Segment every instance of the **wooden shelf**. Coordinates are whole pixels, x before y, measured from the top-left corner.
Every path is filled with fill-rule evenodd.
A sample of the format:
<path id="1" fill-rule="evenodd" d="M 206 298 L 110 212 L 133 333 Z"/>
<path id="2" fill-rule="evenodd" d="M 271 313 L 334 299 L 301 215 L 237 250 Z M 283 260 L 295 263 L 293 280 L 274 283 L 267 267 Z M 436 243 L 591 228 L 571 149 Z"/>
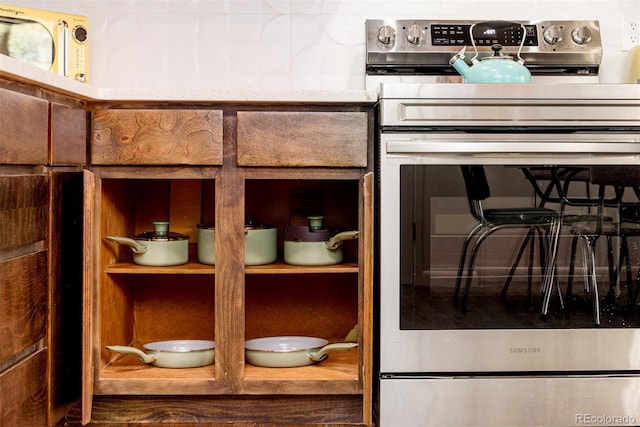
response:
<path id="1" fill-rule="evenodd" d="M 322 362 L 302 367 L 286 368 L 269 368 L 254 366 L 247 364 L 245 368 L 243 391 L 247 393 L 262 393 L 285 394 L 289 393 L 296 394 L 356 394 L 362 392 L 358 379 L 358 351 L 354 349 L 346 352 L 332 352 L 327 359 Z"/>
<path id="2" fill-rule="evenodd" d="M 196 261 L 190 261 L 186 264 L 175 266 L 144 266 L 136 264 L 131 261 L 119 261 L 106 267 L 106 272 L 110 274 L 211 274 L 215 274 L 215 266 L 203 264 Z M 300 266 L 287 264 L 281 261 L 278 261 L 270 264 L 255 266 L 245 266 L 245 274 L 306 274 L 329 273 L 358 273 L 358 263 L 346 263 L 324 266 Z"/>
<path id="3" fill-rule="evenodd" d="M 194 261 L 190 261 L 183 265 L 171 266 L 145 266 L 136 264 L 131 261 L 119 261 L 106 267 L 106 272 L 110 274 L 215 274 L 215 266 L 199 263 Z"/>
<path id="4" fill-rule="evenodd" d="M 307 366 L 290 368 L 269 368 L 254 366 L 249 364 L 245 364 L 245 374 L 241 393 L 246 394 L 320 394 L 358 394 L 362 392 L 358 377 L 358 350 L 331 353 L 325 361 Z M 133 356 L 125 356 L 117 359 L 102 369 L 96 389 L 97 394 L 109 394 L 132 395 L 141 394 L 154 395 L 179 395 L 220 394 L 229 393 L 228 387 L 224 384 L 215 382 L 215 364 L 197 368 L 180 369 L 160 368 L 145 364 Z"/>
<path id="5" fill-rule="evenodd" d="M 255 266 L 245 266 L 245 274 L 291 274 L 342 273 L 358 273 L 358 263 L 345 263 L 323 266 L 300 266 L 287 264 L 281 261 L 278 261 L 270 264 Z"/>
<path id="6" fill-rule="evenodd" d="M 100 373 L 96 391 L 102 394 L 211 394 L 227 392 L 226 388 L 215 384 L 215 364 L 197 368 L 181 369 L 161 368 L 145 364 L 135 357 L 127 356 L 118 359 L 114 362 L 104 367 Z"/>

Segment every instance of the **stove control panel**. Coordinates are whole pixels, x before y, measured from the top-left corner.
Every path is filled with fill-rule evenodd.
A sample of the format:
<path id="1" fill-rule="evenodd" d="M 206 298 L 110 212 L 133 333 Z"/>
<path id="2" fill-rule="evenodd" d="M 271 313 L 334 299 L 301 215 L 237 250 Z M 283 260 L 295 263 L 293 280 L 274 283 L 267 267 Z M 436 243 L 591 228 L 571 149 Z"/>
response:
<path id="1" fill-rule="evenodd" d="M 472 46 L 470 32 L 471 25 L 466 24 L 462 25 L 457 25 L 438 24 L 430 26 L 431 40 L 434 46 Z M 477 29 L 474 32 L 474 38 L 476 45 L 480 46 L 498 44 L 505 46 L 519 46 L 521 42 L 523 32 L 521 26 L 503 29 L 487 28 Z M 525 25 L 525 46 L 538 46 L 538 39 L 535 25 Z"/>
<path id="2" fill-rule="evenodd" d="M 480 56 L 491 55 L 491 45 L 500 44 L 504 47 L 502 52 L 511 55 L 517 53 L 524 36 L 524 42 L 520 53 L 526 62 L 527 66 L 540 67 L 551 65 L 558 71 L 563 66 L 571 67 L 576 72 L 581 66 L 591 73 L 599 67 L 602 55 L 599 21 L 560 20 L 548 21 L 481 21 L 459 20 L 378 20 L 372 19 L 366 21 L 366 29 L 367 69 L 386 72 L 392 69 L 399 70 L 406 66 L 414 67 L 427 66 L 447 66 L 450 58 L 465 46 L 469 47 L 466 52 L 467 56 L 475 54 L 472 47 L 474 42 Z"/>
<path id="3" fill-rule="evenodd" d="M 503 26 L 490 27 L 491 22 L 483 22 L 482 26 L 473 21 L 391 20 L 367 20 L 367 51 L 386 50 L 405 50 L 424 51 L 443 46 L 472 46 L 470 27 L 476 24 L 473 33 L 473 38 L 477 46 L 489 46 L 498 43 L 504 46 L 519 46 L 523 36 L 523 31 L 520 23 L 524 25 L 525 47 L 535 47 L 541 49 L 561 50 L 583 49 L 589 46 L 600 47 L 600 31 L 598 21 L 551 21 L 529 22 L 513 21 L 513 26 L 504 28 L 504 21 L 496 21 Z"/>

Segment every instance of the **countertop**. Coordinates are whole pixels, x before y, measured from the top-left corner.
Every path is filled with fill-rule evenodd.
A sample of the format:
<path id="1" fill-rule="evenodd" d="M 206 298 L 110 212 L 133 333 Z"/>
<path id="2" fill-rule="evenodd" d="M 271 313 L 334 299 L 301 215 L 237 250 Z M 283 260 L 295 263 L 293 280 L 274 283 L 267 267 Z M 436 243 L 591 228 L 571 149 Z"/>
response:
<path id="1" fill-rule="evenodd" d="M 218 101 L 225 102 L 304 103 L 337 103 L 370 104 L 377 102 L 378 91 L 356 90 L 244 90 L 210 89 L 187 91 L 181 88 L 174 88 L 163 90 L 127 88 L 100 88 L 92 85 L 77 82 L 4 55 L 0 55 L 0 77 L 4 77 L 15 81 L 32 84 L 80 99 L 90 101 L 149 101 L 204 102 Z"/>
<path id="2" fill-rule="evenodd" d="M 4 55 L 0 55 L 0 77 L 41 87 L 79 99 L 88 101 L 131 102 L 172 102 L 288 103 L 334 104 L 338 103 L 355 104 L 374 104 L 379 98 L 414 99 L 460 98 L 467 99 L 577 99 L 587 103 L 592 99 L 640 100 L 640 84 L 558 84 L 502 85 L 498 88 L 494 85 L 436 84 L 427 85 L 395 84 L 386 84 L 375 90 L 240 90 L 218 89 L 186 90 L 182 88 L 154 89 L 128 88 L 99 88 L 90 83 L 86 84 L 77 82 Z"/>

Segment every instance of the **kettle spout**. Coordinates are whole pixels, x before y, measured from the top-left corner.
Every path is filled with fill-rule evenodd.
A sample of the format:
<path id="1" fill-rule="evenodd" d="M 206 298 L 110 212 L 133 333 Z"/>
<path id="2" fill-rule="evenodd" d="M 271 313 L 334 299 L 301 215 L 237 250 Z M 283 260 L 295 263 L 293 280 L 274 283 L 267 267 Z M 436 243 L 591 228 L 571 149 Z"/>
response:
<path id="1" fill-rule="evenodd" d="M 459 74 L 465 77 L 471 67 L 465 62 L 464 58 L 465 56 L 466 46 L 464 46 L 461 51 L 456 54 L 450 59 L 449 64 L 453 66 Z"/>

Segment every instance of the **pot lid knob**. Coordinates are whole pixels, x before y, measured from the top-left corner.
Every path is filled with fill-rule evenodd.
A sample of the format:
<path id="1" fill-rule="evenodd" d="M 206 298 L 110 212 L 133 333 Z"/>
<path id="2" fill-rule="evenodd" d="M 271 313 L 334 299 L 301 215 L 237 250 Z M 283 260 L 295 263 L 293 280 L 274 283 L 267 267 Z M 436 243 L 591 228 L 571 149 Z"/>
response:
<path id="1" fill-rule="evenodd" d="M 167 236 L 168 234 L 169 226 L 169 222 L 167 221 L 155 221 L 153 222 L 155 234 L 158 236 Z"/>
<path id="2" fill-rule="evenodd" d="M 309 223 L 309 227 L 311 231 L 315 231 L 320 230 L 323 228 L 323 216 L 310 216 L 308 217 Z"/>

